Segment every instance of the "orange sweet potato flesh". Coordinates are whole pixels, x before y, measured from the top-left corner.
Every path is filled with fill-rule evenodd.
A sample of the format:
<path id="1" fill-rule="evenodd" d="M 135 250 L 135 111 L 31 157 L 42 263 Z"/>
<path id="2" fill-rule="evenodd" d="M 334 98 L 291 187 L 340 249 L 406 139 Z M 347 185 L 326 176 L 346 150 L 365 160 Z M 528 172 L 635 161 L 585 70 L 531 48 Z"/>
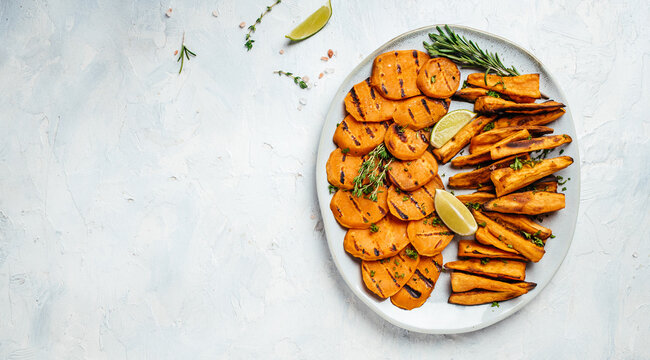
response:
<path id="1" fill-rule="evenodd" d="M 439 121 L 448 111 L 450 103 L 450 99 L 432 99 L 425 96 L 417 96 L 398 102 L 393 117 L 396 124 L 416 130 L 419 130 L 433 125 Z"/>
<path id="2" fill-rule="evenodd" d="M 477 153 L 490 148 L 494 144 L 521 130 L 527 130 L 533 137 L 552 133 L 554 131 L 552 128 L 543 126 L 513 126 L 511 127 L 495 128 L 495 129 L 479 134 L 472 138 L 469 149 L 471 154 Z"/>
<path id="3" fill-rule="evenodd" d="M 495 116 L 478 116 L 466 125 L 455 135 L 439 149 L 434 149 L 433 153 L 436 158 L 444 164 L 453 158 L 465 146 L 470 143 L 472 137 L 480 133 L 485 126 L 496 118 Z"/>
<path id="4" fill-rule="evenodd" d="M 526 264 L 527 263 L 513 260 L 504 262 L 499 260 L 484 262 L 480 259 L 470 259 L 466 260 L 460 260 L 446 263 L 444 266 L 449 269 L 473 273 L 494 278 L 515 280 L 522 281 L 525 279 L 525 274 Z"/>
<path id="5" fill-rule="evenodd" d="M 500 160 L 489 165 L 469 172 L 459 173 L 449 178 L 449 187 L 460 189 L 474 189 L 486 184 L 492 185 L 490 178 L 490 173 L 494 170 L 501 168 L 507 167 L 514 162 L 515 156 L 514 156 Z M 529 155 L 519 157 L 520 161 L 529 160 Z"/>
<path id="6" fill-rule="evenodd" d="M 352 116 L 348 115 L 336 128 L 333 138 L 334 143 L 340 148 L 344 150 L 349 150 L 348 154 L 358 156 L 366 155 L 368 153 L 384 141 L 386 131 L 389 126 L 387 122 L 377 123 L 360 122 L 354 119 Z"/>
<path id="7" fill-rule="evenodd" d="M 406 191 L 414 191 L 426 184 L 437 175 L 438 167 L 437 161 L 435 159 L 428 151 L 425 151 L 420 158 L 408 161 L 392 161 L 387 172 L 388 179 L 401 190 Z"/>
<path id="8" fill-rule="evenodd" d="M 486 212 L 485 215 L 500 224 L 509 228 L 519 231 L 524 231 L 530 234 L 534 234 L 541 239 L 547 239 L 552 234 L 552 230 L 543 226 L 538 224 L 527 216 L 514 214 L 505 214 L 493 212 Z"/>
<path id="9" fill-rule="evenodd" d="M 414 160 L 420 158 L 428 148 L 429 142 L 423 132 L 406 128 L 396 124 L 392 124 L 387 131 L 384 140 L 387 149 L 392 155 L 401 160 Z"/>
<path id="10" fill-rule="evenodd" d="M 346 96 L 344 101 L 347 112 L 357 120 L 363 122 L 379 122 L 391 119 L 396 107 L 397 102 L 386 99 L 379 94 L 374 88 L 370 86 L 370 80 L 367 79 L 355 85 Z"/>
<path id="11" fill-rule="evenodd" d="M 511 141 L 507 143 L 500 143 L 490 149 L 490 155 L 493 160 L 497 160 L 509 156 L 547 149 L 551 149 L 573 141 L 570 136 L 565 134 L 561 135 L 545 136 L 541 137 L 515 141 Z"/>
<path id="12" fill-rule="evenodd" d="M 460 167 L 472 165 L 476 165 L 488 161 L 493 160 L 491 157 L 491 150 L 517 140 L 529 138 L 530 134 L 525 128 L 512 134 L 503 139 L 484 150 L 480 152 L 473 153 L 469 155 L 455 157 L 451 162 L 452 166 L 456 167 Z"/>
<path id="13" fill-rule="evenodd" d="M 517 103 L 503 99 L 488 96 L 484 96 L 477 99 L 474 104 L 474 112 L 491 114 L 495 113 L 510 112 L 515 113 L 520 112 L 532 114 L 553 111 L 561 108 L 565 106 L 564 104 L 554 101 L 548 101 L 541 103 Z"/>
<path id="14" fill-rule="evenodd" d="M 516 76 L 503 76 L 481 73 L 472 73 L 467 76 L 467 83 L 471 85 L 491 90 L 510 96 L 529 98 L 540 98 L 541 94 L 539 88 L 539 74 L 528 74 Z"/>
<path id="15" fill-rule="evenodd" d="M 475 234 L 475 238 L 478 243 L 488 246 L 492 246 L 500 250 L 505 252 L 515 254 L 519 253 L 513 248 L 499 239 L 499 238 L 490 233 L 489 228 L 491 225 L 487 224 L 487 222 L 480 222 L 487 225 L 478 228 Z"/>
<path id="16" fill-rule="evenodd" d="M 381 298 L 386 298 L 391 296 L 398 292 L 409 280 L 416 270 L 420 260 L 419 255 L 413 258 L 407 255 L 407 250 L 411 251 L 415 251 L 411 246 L 407 246 L 395 256 L 380 260 L 372 261 L 362 261 L 361 268 L 363 281 L 367 288 L 376 295 Z"/>
<path id="17" fill-rule="evenodd" d="M 441 57 L 437 57 L 429 60 L 423 65 L 418 74 L 417 79 L 417 87 L 427 96 L 440 99 L 449 98 L 455 93 L 459 86 L 461 78 L 458 66 L 452 61 L 447 58 Z"/>
<path id="18" fill-rule="evenodd" d="M 486 229 L 501 242 L 512 248 L 532 262 L 538 262 L 544 256 L 545 252 L 544 248 L 536 245 L 523 237 L 517 232 L 506 227 L 498 223 L 486 216 L 482 211 L 472 210 L 472 213 L 478 223 L 479 222 L 486 223 Z"/>
<path id="19" fill-rule="evenodd" d="M 441 264 L 444 262 L 441 254 L 435 256 L 431 257 L 419 255 L 420 259 L 416 270 L 409 280 L 395 295 L 391 296 L 391 302 L 398 307 L 406 310 L 410 310 L 422 306 L 429 297 L 432 292 L 439 277 L 441 269 Z"/>
<path id="20" fill-rule="evenodd" d="M 482 204 L 486 202 L 495 198 L 496 197 L 494 194 L 485 192 L 473 192 L 475 193 L 461 195 L 457 195 L 456 198 L 465 204 L 471 203 L 475 203 Z"/>
<path id="21" fill-rule="evenodd" d="M 351 255 L 360 259 L 372 261 L 394 256 L 409 244 L 407 232 L 407 223 L 399 220 L 390 215 L 388 215 L 376 223 L 375 231 L 368 229 L 349 229 L 344 238 L 344 249 Z"/>
<path id="22" fill-rule="evenodd" d="M 566 112 L 563 108 L 545 113 L 539 114 L 523 114 L 506 116 L 500 118 L 494 122 L 496 128 L 516 126 L 526 126 L 545 125 L 552 122 L 557 119 L 561 117 Z"/>
<path id="23" fill-rule="evenodd" d="M 529 185 L 538 180 L 554 173 L 567 167 L 573 163 L 573 158 L 566 156 L 559 157 L 543 160 L 532 167 L 525 165 L 520 170 L 515 170 L 509 167 L 505 168 L 497 169 L 491 172 L 490 178 L 495 187 L 497 198 Z"/>
<path id="24" fill-rule="evenodd" d="M 531 282 L 527 282 L 509 283 L 497 280 L 490 279 L 479 276 L 458 272 L 452 272 L 450 276 L 451 280 L 452 292 L 464 292 L 476 289 L 481 289 L 491 291 L 508 291 L 517 292 L 522 291 L 527 292 L 536 286 L 536 284 Z"/>
<path id="25" fill-rule="evenodd" d="M 326 164 L 326 170 L 328 182 L 340 189 L 351 189 L 354 187 L 353 180 L 358 174 L 361 165 L 363 161 L 361 157 L 351 155 L 343 153 L 341 149 L 337 147 L 330 155 Z"/>
<path id="26" fill-rule="evenodd" d="M 452 293 L 447 301 L 452 304 L 463 305 L 477 305 L 508 300 L 526 294 L 523 289 L 518 291 L 501 291 L 497 292 L 485 290 L 475 290 L 458 293 Z"/>
<path id="27" fill-rule="evenodd" d="M 383 188 L 378 194 L 377 202 L 363 197 L 356 197 L 352 192 L 339 190 L 333 196 L 330 203 L 330 208 L 336 220 L 343 226 L 347 228 L 353 228 L 362 229 L 369 228 L 371 224 L 376 223 L 384 217 L 388 213 L 387 200 L 387 189 Z"/>
<path id="28" fill-rule="evenodd" d="M 427 256 L 433 256 L 443 251 L 453 238 L 455 234 L 433 213 L 423 219 L 415 221 L 409 221 L 407 229 L 408 238 L 419 254 Z"/>
<path id="29" fill-rule="evenodd" d="M 457 256 L 460 258 L 468 257 L 473 258 L 483 258 L 506 259 L 512 259 L 526 261 L 526 258 L 518 254 L 501 250 L 495 247 L 483 244 L 470 240 L 460 240 L 458 243 L 458 249 Z"/>
<path id="30" fill-rule="evenodd" d="M 454 98 L 471 102 L 475 102 L 476 99 L 483 96 L 487 96 L 489 90 L 487 89 L 476 87 L 465 87 L 455 92 Z"/>
<path id="31" fill-rule="evenodd" d="M 382 54 L 375 58 L 373 65 L 372 74 L 370 80 L 371 85 L 387 99 L 399 100 L 422 94 L 416 85 L 418 72 L 422 66 L 429 58 L 427 54 L 423 52 L 415 50 L 401 50 Z"/>
<path id="32" fill-rule="evenodd" d="M 528 192 L 513 193 L 488 201 L 483 204 L 483 208 L 488 211 L 492 211 L 504 213 L 535 215 L 559 210 L 565 208 L 565 195 L 561 193 L 538 191 L 526 191 Z"/>
<path id="33" fill-rule="evenodd" d="M 444 190 L 444 186 L 440 177 L 436 175 L 431 181 L 415 191 L 410 192 L 398 191 L 395 187 L 391 187 L 388 192 L 388 196 L 387 203 L 389 211 L 396 217 L 402 220 L 419 220 L 431 214 L 435 209 L 434 204 L 435 190 L 439 188 Z"/>

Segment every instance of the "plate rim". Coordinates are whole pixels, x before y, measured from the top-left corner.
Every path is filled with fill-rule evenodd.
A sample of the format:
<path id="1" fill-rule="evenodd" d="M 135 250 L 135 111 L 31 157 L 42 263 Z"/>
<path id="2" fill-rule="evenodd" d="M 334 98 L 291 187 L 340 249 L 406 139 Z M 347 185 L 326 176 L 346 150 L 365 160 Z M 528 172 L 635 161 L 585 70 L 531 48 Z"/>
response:
<path id="1" fill-rule="evenodd" d="M 545 70 L 549 78 L 555 85 L 559 93 L 564 100 L 567 108 L 571 109 L 566 94 L 555 77 L 536 56 L 518 44 L 508 39 L 486 31 L 462 25 L 450 24 L 435 24 L 417 28 L 398 35 L 380 45 L 354 67 L 344 79 L 332 98 L 321 129 L 321 136 L 319 140 L 315 170 L 316 190 L 322 221 L 329 208 L 329 199 L 324 199 L 318 190 L 318 186 L 323 180 L 323 170 L 318 168 L 324 155 L 323 151 L 325 142 L 331 141 L 331 134 L 326 133 L 327 120 L 332 116 L 334 111 L 340 111 L 340 104 L 334 104 L 333 100 L 350 90 L 345 87 L 360 70 L 393 43 L 419 32 L 433 32 L 439 27 L 449 26 L 451 28 L 476 32 L 486 36 L 495 38 L 526 54 Z M 485 328 L 503 320 L 516 313 L 536 298 L 553 279 L 566 259 L 574 237 L 579 213 L 581 184 L 580 155 L 578 140 L 574 139 L 576 150 L 574 158 L 574 163 L 577 167 L 576 189 L 578 196 L 576 215 L 571 225 L 567 247 L 558 265 L 553 271 L 547 282 L 541 285 L 535 295 L 525 299 L 511 308 L 477 325 L 449 330 L 431 329 L 414 326 L 388 316 L 375 308 L 366 297 L 360 296 L 356 288 L 347 277 L 343 276 L 342 266 L 333 248 L 333 242 L 329 238 L 327 226 L 323 226 L 325 237 L 331 257 L 337 269 L 339 275 L 354 294 L 359 299 L 375 313 L 391 324 L 410 331 L 429 334 L 457 334 L 471 332 Z M 575 123 L 571 113 L 571 127 L 576 134 Z"/>

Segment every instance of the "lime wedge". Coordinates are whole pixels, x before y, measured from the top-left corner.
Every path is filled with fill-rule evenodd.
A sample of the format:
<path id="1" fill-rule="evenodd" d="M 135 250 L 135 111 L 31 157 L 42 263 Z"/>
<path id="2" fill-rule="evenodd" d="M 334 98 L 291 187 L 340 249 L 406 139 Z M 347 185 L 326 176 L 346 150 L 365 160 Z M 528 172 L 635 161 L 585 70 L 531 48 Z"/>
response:
<path id="1" fill-rule="evenodd" d="M 293 41 L 298 41 L 303 40 L 313 35 L 322 29 L 328 22 L 332 14 L 331 0 L 330 0 L 326 6 L 323 6 L 318 9 L 289 33 L 286 37 Z"/>
<path id="2" fill-rule="evenodd" d="M 436 189 L 434 204 L 438 216 L 450 230 L 460 235 L 470 235 L 475 233 L 477 229 L 477 223 L 473 216 L 466 206 L 452 194 L 446 191 L 440 189 Z"/>
<path id="3" fill-rule="evenodd" d="M 431 137 L 431 144 L 436 148 L 441 148 L 446 143 L 464 127 L 468 123 L 477 115 L 475 113 L 465 109 L 458 109 L 450 112 L 440 119 L 436 124 L 432 130 Z"/>

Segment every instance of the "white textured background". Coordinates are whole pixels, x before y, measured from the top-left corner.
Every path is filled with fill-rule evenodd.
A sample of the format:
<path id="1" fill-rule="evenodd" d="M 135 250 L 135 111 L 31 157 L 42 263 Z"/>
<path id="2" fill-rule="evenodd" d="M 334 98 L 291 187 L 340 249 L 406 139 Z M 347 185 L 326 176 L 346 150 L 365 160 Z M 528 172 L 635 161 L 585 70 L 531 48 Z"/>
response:
<path id="1" fill-rule="evenodd" d="M 270 1 L 30 1 L 4 0 L 0 2 L 0 294 L 0 359 L 229 358 L 425 358 L 650 359 L 650 245 L 647 239 L 650 228 L 650 120 L 650 4 L 646 1 L 380 1 L 333 1 L 334 15 L 325 29 L 305 42 L 289 46 L 282 36 L 319 5 L 323 0 L 284 0 L 259 25 L 254 50 L 245 52 L 240 21 L 251 23 Z M 462 335 L 439 336 L 411 333 L 390 325 L 366 308 L 347 288 L 332 264 L 322 231 L 314 187 L 314 162 L 324 114 L 340 82 L 361 59 L 393 36 L 432 23 L 456 23 L 503 35 L 533 52 L 554 74 L 569 98 L 579 138 L 583 184 L 579 219 L 572 248 L 552 283 L 518 314 L 484 330 Z M 271 72 L 280 68 L 315 78 L 326 68 L 334 69 L 309 90 L 302 90 Z M 184 30 L 188 47 L 197 53 L 180 77 L 173 53 L 179 47 Z M 332 47 L 338 55 L 326 64 L 319 59 Z M 298 111 L 301 97 L 307 104 Z"/>

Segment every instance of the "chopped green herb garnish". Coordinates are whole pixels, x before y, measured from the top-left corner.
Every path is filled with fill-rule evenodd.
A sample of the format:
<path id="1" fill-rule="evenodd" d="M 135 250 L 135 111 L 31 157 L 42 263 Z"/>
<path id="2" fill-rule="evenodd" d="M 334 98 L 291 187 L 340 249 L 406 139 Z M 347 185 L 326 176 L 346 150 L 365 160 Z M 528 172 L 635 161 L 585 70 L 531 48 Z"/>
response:
<path id="1" fill-rule="evenodd" d="M 436 75 L 432 75 L 434 76 L 431 76 L 430 80 L 431 84 L 434 84 L 436 81 Z"/>
<path id="2" fill-rule="evenodd" d="M 493 303 L 492 301 L 491 307 L 500 307 L 499 303 L 495 301 Z"/>
<path id="3" fill-rule="evenodd" d="M 500 94 L 498 92 L 491 90 L 490 90 L 485 94 L 488 96 L 490 96 L 496 98 L 501 98 Z"/>
<path id="4" fill-rule="evenodd" d="M 373 277 L 375 276 L 375 271 L 373 270 L 370 271 L 370 276 Z"/>
<path id="5" fill-rule="evenodd" d="M 375 233 L 379 231 L 379 229 L 377 225 L 375 224 L 371 224 L 370 229 L 371 232 Z"/>
<path id="6" fill-rule="evenodd" d="M 406 251 L 405 251 L 407 256 L 413 259 L 417 259 L 418 255 L 417 251 L 415 250 L 410 249 L 406 249 Z"/>
<path id="7" fill-rule="evenodd" d="M 478 226 L 483 227 L 485 227 L 487 225 L 486 222 L 480 222 L 479 221 Z"/>
<path id="8" fill-rule="evenodd" d="M 383 143 L 379 145 L 368 154 L 359 169 L 358 175 L 353 179 L 354 188 L 352 191 L 355 196 L 360 197 L 365 195 L 367 198 L 373 201 L 377 201 L 378 194 L 384 183 L 389 166 L 393 160 L 392 156 L 386 149 Z"/>
<path id="9" fill-rule="evenodd" d="M 481 259 L 481 264 L 484 265 L 485 265 L 490 262 L 491 259 L 489 258 L 485 258 Z"/>
<path id="10" fill-rule="evenodd" d="M 329 184 L 328 186 L 329 190 L 329 194 L 331 194 L 335 193 L 338 189 L 336 186 Z"/>
<path id="11" fill-rule="evenodd" d="M 491 122 L 486 125 L 485 126 L 482 131 L 482 132 L 486 132 L 491 130 L 494 129 L 495 125 L 495 123 L 493 122 Z"/>

